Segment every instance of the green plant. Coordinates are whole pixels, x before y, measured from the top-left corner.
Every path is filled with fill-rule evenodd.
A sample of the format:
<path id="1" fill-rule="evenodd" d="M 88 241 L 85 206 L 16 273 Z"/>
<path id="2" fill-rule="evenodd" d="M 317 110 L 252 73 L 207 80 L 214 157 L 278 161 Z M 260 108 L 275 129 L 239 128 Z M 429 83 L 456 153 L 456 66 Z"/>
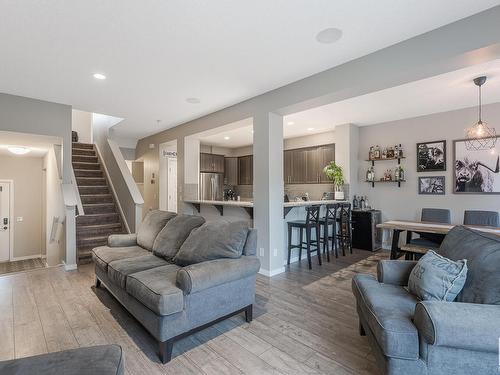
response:
<path id="1" fill-rule="evenodd" d="M 331 180 L 334 184 L 336 189 L 340 190 L 344 184 L 345 182 L 342 168 L 333 161 L 324 167 L 323 171 L 329 180 Z"/>

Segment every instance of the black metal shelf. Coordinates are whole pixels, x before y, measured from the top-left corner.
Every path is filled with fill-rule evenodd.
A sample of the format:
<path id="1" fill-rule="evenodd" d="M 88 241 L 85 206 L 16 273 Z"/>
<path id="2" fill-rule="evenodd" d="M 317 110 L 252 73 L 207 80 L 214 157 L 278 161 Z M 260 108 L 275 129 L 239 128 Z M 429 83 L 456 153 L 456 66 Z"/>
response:
<path id="1" fill-rule="evenodd" d="M 367 162 L 371 162 L 372 166 L 376 165 L 375 164 L 375 162 L 382 161 L 393 161 L 397 160 L 398 161 L 398 165 L 401 164 L 401 159 L 405 159 L 406 157 L 402 156 L 404 157 L 391 158 L 387 158 L 371 159 L 366 160 Z"/>
<path id="2" fill-rule="evenodd" d="M 372 187 L 375 187 L 375 183 L 397 183 L 399 188 L 400 187 L 402 182 L 406 182 L 406 180 L 397 180 L 399 181 L 393 180 L 375 180 L 373 181 L 365 180 L 365 182 L 372 184 Z"/>

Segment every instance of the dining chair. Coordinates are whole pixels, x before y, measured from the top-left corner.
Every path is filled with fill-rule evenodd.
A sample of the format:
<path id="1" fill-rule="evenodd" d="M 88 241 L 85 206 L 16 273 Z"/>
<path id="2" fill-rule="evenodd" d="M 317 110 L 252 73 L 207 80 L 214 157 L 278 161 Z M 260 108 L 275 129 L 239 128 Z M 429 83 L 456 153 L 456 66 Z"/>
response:
<path id="1" fill-rule="evenodd" d="M 445 224 L 451 224 L 451 212 L 449 209 L 427 208 L 423 208 L 421 212 L 421 221 L 426 222 L 438 223 Z M 433 248 L 439 247 L 445 236 L 441 234 L 430 233 L 416 232 L 421 237 L 417 238 L 412 238 L 412 232 L 408 232 L 407 237 L 407 243 L 409 243 L 421 246 L 427 246 Z"/>
<path id="2" fill-rule="evenodd" d="M 480 225 L 496 227 L 500 227 L 499 220 L 499 216 L 498 212 L 494 211 L 469 210 L 468 210 L 464 211 L 464 219 L 463 221 L 464 225 Z"/>

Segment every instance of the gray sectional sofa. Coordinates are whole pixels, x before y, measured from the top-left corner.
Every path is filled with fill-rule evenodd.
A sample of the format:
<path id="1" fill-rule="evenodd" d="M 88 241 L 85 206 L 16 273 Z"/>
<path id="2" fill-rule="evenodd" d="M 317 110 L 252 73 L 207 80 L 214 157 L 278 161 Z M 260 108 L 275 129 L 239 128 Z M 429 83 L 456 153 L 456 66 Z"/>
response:
<path id="1" fill-rule="evenodd" d="M 177 215 L 170 212 L 155 210 L 148 213 L 136 234 L 110 235 L 108 245 L 93 249 L 97 288 L 102 283 L 107 289 L 159 342 L 160 360 L 164 363 L 170 361 L 174 341 L 237 313 L 244 312 L 248 322 L 252 320 L 252 307 L 255 297 L 255 282 L 260 263 L 256 256 L 257 232 L 253 229 L 246 228 L 246 224 L 222 222 L 206 223 L 202 217 L 190 215 Z"/>
<path id="2" fill-rule="evenodd" d="M 438 251 L 443 256 L 453 260 L 467 259 L 468 271 L 464 287 L 453 302 L 431 301 L 420 301 L 406 289 L 411 271 L 417 262 L 400 260 L 384 260 L 379 263 L 377 279 L 371 275 L 359 274 L 353 278 L 352 287 L 357 303 L 361 335 L 367 335 L 378 363 L 384 374 L 429 375 L 499 374 L 500 306 L 500 236 L 485 233 L 458 226 L 452 229 L 446 236 Z"/>

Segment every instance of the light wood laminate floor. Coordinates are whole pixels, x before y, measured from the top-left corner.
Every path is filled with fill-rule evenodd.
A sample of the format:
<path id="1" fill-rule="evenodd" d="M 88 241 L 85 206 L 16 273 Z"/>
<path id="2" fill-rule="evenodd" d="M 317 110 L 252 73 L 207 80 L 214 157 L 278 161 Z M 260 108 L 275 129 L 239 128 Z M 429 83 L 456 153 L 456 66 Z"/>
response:
<path id="1" fill-rule="evenodd" d="M 318 266 L 314 257 L 313 270 L 308 270 L 306 261 L 293 265 L 284 273 L 270 279 L 259 275 L 253 323 L 247 324 L 242 316 L 236 316 L 180 341 L 175 344 L 172 361 L 164 366 L 157 358 L 157 343 L 104 288 L 95 289 L 93 265 L 83 265 L 76 271 L 66 272 L 61 268 L 51 268 L 0 277 L 0 360 L 16 358 L 73 348 L 110 343 L 120 344 L 125 351 L 126 374 L 215 374 L 378 374 L 366 337 L 360 337 L 351 286 L 352 275 L 357 272 L 373 272 L 379 259 L 388 257 L 387 253 L 374 254 L 355 250 L 354 254 Z"/>

